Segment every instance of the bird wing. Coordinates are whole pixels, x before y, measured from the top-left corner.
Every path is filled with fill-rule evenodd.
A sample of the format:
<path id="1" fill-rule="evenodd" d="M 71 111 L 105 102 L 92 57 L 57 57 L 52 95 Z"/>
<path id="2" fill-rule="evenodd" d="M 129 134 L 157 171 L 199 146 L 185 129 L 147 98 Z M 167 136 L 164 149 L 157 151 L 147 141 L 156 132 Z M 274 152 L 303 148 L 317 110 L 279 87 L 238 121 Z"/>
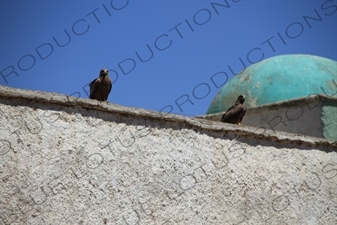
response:
<path id="1" fill-rule="evenodd" d="M 110 78 L 108 76 L 108 81 L 110 88 L 109 86 L 109 90 L 108 94 L 111 92 L 112 88 L 112 82 Z"/>
<path id="2" fill-rule="evenodd" d="M 223 115 L 221 119 L 222 123 L 223 122 L 233 113 L 231 111 L 234 107 L 235 106 L 231 106 Z"/>
<path id="3" fill-rule="evenodd" d="M 111 79 L 107 76 L 106 76 L 102 79 L 100 89 L 101 93 L 101 97 L 103 101 L 106 101 L 107 100 L 112 88 L 112 84 Z"/>
<path id="4" fill-rule="evenodd" d="M 223 122 L 231 121 L 234 120 L 236 121 L 240 116 L 243 109 L 243 105 L 239 104 L 241 105 L 235 105 L 229 108 L 223 116 L 221 120 Z"/>
<path id="5" fill-rule="evenodd" d="M 239 119 L 240 124 L 246 112 L 246 108 L 243 104 L 242 107 L 240 108 L 242 108 L 240 112 Z"/>
<path id="6" fill-rule="evenodd" d="M 99 88 L 101 81 L 99 78 L 94 79 L 89 85 L 90 87 L 90 97 L 91 99 L 94 98 L 95 95 L 99 89 Z"/>

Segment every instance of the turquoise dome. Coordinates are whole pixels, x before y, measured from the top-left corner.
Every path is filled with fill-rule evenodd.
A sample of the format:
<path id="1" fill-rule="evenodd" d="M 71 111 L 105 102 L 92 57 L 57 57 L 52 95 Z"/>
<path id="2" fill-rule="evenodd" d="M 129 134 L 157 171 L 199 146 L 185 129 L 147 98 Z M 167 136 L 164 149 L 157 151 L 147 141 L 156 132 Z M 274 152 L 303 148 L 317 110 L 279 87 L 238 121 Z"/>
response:
<path id="1" fill-rule="evenodd" d="M 323 94 L 332 95 L 337 93 L 337 62 L 326 58 L 310 55 L 281 55 L 275 57 L 269 58 L 250 66 L 242 73 L 235 76 L 224 85 L 213 100 L 208 109 L 207 114 L 210 114 L 225 111 L 234 103 L 238 95 L 242 94 L 246 95 L 245 106 L 252 107 L 283 101 L 304 97 L 313 94 Z"/>

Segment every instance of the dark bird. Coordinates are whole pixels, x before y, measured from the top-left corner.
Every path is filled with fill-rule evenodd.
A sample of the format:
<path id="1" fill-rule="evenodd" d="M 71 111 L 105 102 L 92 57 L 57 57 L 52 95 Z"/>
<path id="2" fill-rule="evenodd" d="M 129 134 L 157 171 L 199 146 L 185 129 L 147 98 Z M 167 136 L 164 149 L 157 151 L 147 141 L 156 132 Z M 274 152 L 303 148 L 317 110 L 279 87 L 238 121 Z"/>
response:
<path id="1" fill-rule="evenodd" d="M 234 105 L 229 108 L 222 117 L 221 120 L 223 122 L 235 124 L 242 125 L 241 122 L 246 112 L 246 108 L 244 104 L 243 104 L 245 100 L 245 95 L 239 95 Z"/>
<path id="2" fill-rule="evenodd" d="M 107 100 L 112 88 L 112 84 L 111 80 L 108 75 L 108 70 L 106 69 L 102 69 L 98 78 L 95 79 L 89 84 L 90 88 L 90 99 L 95 99 L 99 101 L 107 101 Z"/>

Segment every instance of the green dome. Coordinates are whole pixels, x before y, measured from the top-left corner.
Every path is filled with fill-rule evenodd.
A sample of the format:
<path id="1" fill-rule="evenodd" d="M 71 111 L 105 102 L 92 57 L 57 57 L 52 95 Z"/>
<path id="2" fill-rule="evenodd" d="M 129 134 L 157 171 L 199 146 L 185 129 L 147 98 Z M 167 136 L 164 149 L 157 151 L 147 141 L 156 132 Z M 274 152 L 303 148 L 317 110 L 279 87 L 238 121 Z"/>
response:
<path id="1" fill-rule="evenodd" d="M 270 58 L 250 66 L 242 73 L 235 76 L 223 86 L 211 103 L 206 114 L 210 114 L 225 111 L 234 103 L 238 95 L 242 94 L 246 95 L 245 106 L 250 107 L 259 106 L 276 102 L 284 101 L 304 97 L 313 94 L 323 94 L 332 95 L 337 92 L 337 62 L 326 58 L 310 55 L 282 55 Z"/>

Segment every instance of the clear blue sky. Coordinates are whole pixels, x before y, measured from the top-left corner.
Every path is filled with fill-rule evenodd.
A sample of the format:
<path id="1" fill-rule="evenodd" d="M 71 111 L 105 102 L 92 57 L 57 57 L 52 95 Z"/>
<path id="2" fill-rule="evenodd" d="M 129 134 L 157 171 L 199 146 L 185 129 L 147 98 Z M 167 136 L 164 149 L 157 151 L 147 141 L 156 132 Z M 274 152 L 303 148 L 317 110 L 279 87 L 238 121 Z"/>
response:
<path id="1" fill-rule="evenodd" d="M 260 60 L 282 54 L 311 54 L 337 60 L 337 0 L 301 1 L 270 0 L 266 1 L 242 0 L 214 1 L 178 0 L 142 0 L 82 1 L 75 0 L 65 1 L 48 0 L 40 1 L 29 1 L 1 0 L 0 7 L 1 26 L 0 49 L 0 84 L 12 87 L 53 92 L 87 98 L 84 88 L 88 91 L 87 83 L 97 77 L 101 68 L 109 69 L 110 77 L 114 80 L 113 89 L 109 97 L 109 102 L 130 106 L 191 116 L 205 114 L 210 103 L 226 79 L 226 73 L 229 80 L 233 75 L 229 67 L 236 73 L 244 68 L 240 60 L 247 66 Z"/>

